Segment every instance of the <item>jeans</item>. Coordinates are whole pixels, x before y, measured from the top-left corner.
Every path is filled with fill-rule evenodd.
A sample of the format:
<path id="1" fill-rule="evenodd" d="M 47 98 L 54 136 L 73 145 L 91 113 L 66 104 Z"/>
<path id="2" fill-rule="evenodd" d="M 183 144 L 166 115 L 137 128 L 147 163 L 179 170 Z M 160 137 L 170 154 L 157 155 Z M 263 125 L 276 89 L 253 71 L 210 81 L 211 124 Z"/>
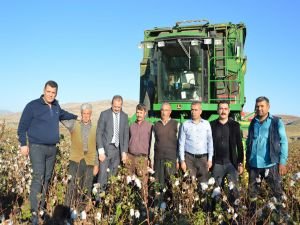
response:
<path id="1" fill-rule="evenodd" d="M 213 176 L 215 179 L 217 185 L 222 187 L 223 189 L 224 185 L 224 181 L 227 176 L 227 179 L 228 183 L 231 182 L 235 185 L 233 187 L 230 191 L 230 194 L 229 199 L 232 204 L 238 197 L 239 199 L 238 182 L 238 172 L 232 163 L 218 164 L 216 163 L 213 168 Z"/>
<path id="2" fill-rule="evenodd" d="M 32 166 L 32 180 L 29 199 L 30 199 L 31 211 L 34 212 L 38 212 L 38 208 L 45 209 L 45 200 L 48 188 L 48 185 L 51 178 L 55 163 L 56 157 L 57 149 L 56 145 L 31 144 L 29 146 L 30 150 L 29 153 L 30 159 Z M 42 191 L 40 199 L 38 197 Z"/>
<path id="3" fill-rule="evenodd" d="M 69 162 L 69 168 L 68 173 L 72 176 L 71 179 L 68 184 L 67 191 L 65 198 L 65 205 L 69 207 L 74 206 L 80 210 L 78 211 L 84 211 L 87 204 L 87 202 L 91 196 L 91 192 L 93 181 L 93 166 L 89 165 L 85 165 L 87 164 L 83 158 L 79 163 L 72 161 Z"/>

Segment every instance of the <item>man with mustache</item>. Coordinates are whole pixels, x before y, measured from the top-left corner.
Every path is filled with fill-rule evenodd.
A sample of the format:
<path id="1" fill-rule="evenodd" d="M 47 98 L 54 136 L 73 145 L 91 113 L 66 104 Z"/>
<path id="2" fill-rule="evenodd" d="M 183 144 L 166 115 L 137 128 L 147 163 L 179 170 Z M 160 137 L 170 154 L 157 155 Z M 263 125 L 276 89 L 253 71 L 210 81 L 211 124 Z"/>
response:
<path id="1" fill-rule="evenodd" d="M 230 202 L 233 203 L 237 199 L 239 194 L 237 186 L 238 182 L 238 175 L 243 173 L 243 164 L 244 156 L 242 140 L 241 132 L 239 123 L 230 118 L 229 117 L 230 110 L 228 102 L 224 101 L 219 101 L 218 106 L 217 113 L 218 111 L 219 118 L 211 122 L 212 133 L 213 139 L 214 152 L 213 165 L 213 176 L 215 179 L 218 186 L 224 187 L 224 181 L 226 177 L 230 185 L 231 192 L 229 198 Z"/>
<path id="2" fill-rule="evenodd" d="M 138 104 L 136 107 L 136 121 L 130 126 L 129 131 L 129 140 L 127 160 L 125 164 L 128 170 L 130 175 L 137 175 L 137 177 L 141 178 L 142 182 L 142 194 L 145 205 L 148 201 L 148 167 L 150 164 L 150 157 L 149 159 L 150 152 L 150 148 L 152 132 L 152 124 L 148 123 L 145 119 L 147 112 L 147 107 L 143 104 Z"/>
<path id="3" fill-rule="evenodd" d="M 262 179 L 266 181 L 271 190 L 271 195 L 276 198 L 279 203 L 282 199 L 283 191 L 281 184 L 281 176 L 285 174 L 287 171 L 286 165 L 288 156 L 288 143 L 284 125 L 281 119 L 269 113 L 270 105 L 268 97 L 261 96 L 256 99 L 255 109 L 256 115 L 251 122 L 248 134 L 246 156 L 246 164 L 249 174 L 249 195 L 251 204 L 250 205 L 250 213 L 254 213 L 256 206 L 256 202 L 259 192 Z"/>

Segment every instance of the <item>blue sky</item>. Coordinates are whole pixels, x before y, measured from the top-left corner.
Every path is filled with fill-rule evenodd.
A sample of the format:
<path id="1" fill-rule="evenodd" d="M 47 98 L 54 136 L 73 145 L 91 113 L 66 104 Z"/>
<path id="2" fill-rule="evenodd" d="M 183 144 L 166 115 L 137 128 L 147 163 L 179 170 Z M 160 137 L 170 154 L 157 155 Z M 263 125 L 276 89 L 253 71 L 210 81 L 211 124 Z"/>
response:
<path id="1" fill-rule="evenodd" d="M 115 94 L 121 94 L 126 99 L 138 100 L 139 94 L 139 65 L 142 55 L 142 50 L 138 49 L 138 45 L 143 38 L 143 31 L 154 27 L 175 25 L 176 21 L 195 19 L 207 19 L 212 23 L 230 22 L 235 23 L 244 22 L 247 27 L 246 47 L 245 51 L 248 59 L 246 79 L 246 91 L 247 103 L 244 107 L 245 111 L 253 111 L 255 97 L 262 95 L 269 96 L 271 103 L 271 112 L 275 114 L 288 114 L 300 116 L 300 107 L 296 104 L 300 85 L 300 75 L 299 71 L 300 57 L 300 5 L 299 1 L 274 1 L 270 0 L 258 1 L 202 1 L 198 0 L 192 1 L 164 1 L 160 0 L 146 1 L 115 1 L 77 0 L 25 1 L 1 0 L 0 8 L 0 110 L 22 111 L 27 102 L 38 97 L 42 92 L 43 86 L 46 81 L 51 79 L 57 81 L 59 85 L 58 100 L 63 103 L 93 101 L 109 99 Z"/>

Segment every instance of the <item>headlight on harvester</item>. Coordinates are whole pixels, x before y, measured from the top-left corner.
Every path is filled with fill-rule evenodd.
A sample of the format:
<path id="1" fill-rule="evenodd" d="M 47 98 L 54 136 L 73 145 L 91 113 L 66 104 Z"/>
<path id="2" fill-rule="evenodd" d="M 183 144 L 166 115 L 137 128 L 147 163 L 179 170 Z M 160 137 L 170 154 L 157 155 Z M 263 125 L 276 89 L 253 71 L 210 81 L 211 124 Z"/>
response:
<path id="1" fill-rule="evenodd" d="M 212 39 L 204 39 L 204 44 L 208 45 L 212 44 Z"/>
<path id="2" fill-rule="evenodd" d="M 197 40 L 192 40 L 191 43 L 192 46 L 198 46 L 199 41 Z"/>
<path id="3" fill-rule="evenodd" d="M 153 42 L 147 42 L 146 44 L 146 48 L 150 49 L 153 48 L 154 45 Z"/>
<path id="4" fill-rule="evenodd" d="M 164 47 L 165 46 L 165 42 L 163 41 L 159 41 L 157 45 L 159 46 L 157 47 Z"/>

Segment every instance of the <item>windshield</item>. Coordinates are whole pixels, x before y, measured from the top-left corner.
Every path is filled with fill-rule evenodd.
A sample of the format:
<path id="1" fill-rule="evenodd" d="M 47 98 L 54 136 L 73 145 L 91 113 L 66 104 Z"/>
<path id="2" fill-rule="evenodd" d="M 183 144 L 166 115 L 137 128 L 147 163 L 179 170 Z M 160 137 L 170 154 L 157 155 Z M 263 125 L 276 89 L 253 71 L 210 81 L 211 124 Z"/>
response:
<path id="1" fill-rule="evenodd" d="M 198 40 L 185 39 L 185 40 L 178 39 L 174 40 L 164 41 L 164 46 L 160 47 L 156 46 L 157 54 L 157 77 L 158 99 L 159 102 L 168 101 L 191 101 L 196 100 L 205 101 L 207 97 L 207 74 L 207 69 L 206 67 L 207 63 L 206 50 L 204 50 L 200 41 Z"/>

